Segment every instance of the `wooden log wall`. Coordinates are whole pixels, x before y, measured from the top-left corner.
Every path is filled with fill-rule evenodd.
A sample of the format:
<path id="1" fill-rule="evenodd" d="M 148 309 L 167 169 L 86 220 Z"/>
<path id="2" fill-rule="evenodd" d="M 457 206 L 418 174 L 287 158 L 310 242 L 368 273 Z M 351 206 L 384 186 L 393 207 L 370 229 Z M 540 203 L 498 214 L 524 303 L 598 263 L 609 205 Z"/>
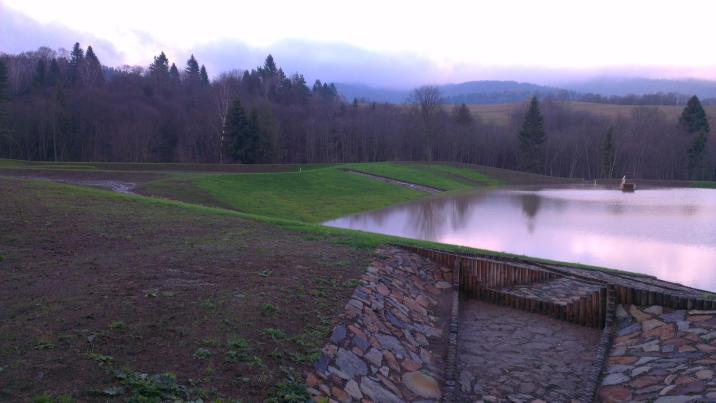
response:
<path id="1" fill-rule="evenodd" d="M 613 287 L 613 298 L 616 304 L 645 306 L 658 305 L 674 309 L 716 310 L 716 300 L 687 297 L 668 292 L 654 291 L 644 288 L 632 287 L 590 279 L 590 283 L 603 285 L 598 292 L 566 305 L 559 305 L 541 301 L 532 300 L 500 291 L 499 288 L 542 281 L 547 281 L 566 276 L 557 272 L 552 272 L 545 269 L 510 263 L 507 258 L 493 259 L 474 256 L 465 256 L 437 250 L 414 247 L 403 247 L 440 264 L 450 267 L 458 267 L 460 291 L 465 295 L 533 312 L 539 312 L 575 323 L 593 326 L 604 326 L 607 313 L 607 287 Z"/>

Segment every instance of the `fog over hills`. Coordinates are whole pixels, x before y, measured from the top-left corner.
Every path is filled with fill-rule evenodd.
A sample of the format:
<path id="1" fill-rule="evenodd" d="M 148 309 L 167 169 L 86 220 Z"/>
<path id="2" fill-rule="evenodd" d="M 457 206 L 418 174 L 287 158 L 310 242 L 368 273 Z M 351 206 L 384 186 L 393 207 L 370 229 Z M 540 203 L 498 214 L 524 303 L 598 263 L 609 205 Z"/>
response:
<path id="1" fill-rule="evenodd" d="M 674 80 L 639 78 L 598 78 L 577 82 L 564 83 L 558 86 L 548 86 L 524 82 L 491 80 L 471 81 L 462 83 L 438 85 L 447 103 L 488 104 L 510 103 L 523 101 L 534 95 L 543 96 L 556 96 L 569 99 L 577 99 L 586 94 L 596 94 L 607 97 L 612 96 L 639 95 L 661 93 L 673 93 L 685 96 L 696 95 L 703 99 L 716 98 L 716 82 L 692 79 Z M 358 84 L 335 83 L 339 92 L 348 100 L 357 99 L 376 102 L 405 103 L 412 89 L 394 89 Z"/>

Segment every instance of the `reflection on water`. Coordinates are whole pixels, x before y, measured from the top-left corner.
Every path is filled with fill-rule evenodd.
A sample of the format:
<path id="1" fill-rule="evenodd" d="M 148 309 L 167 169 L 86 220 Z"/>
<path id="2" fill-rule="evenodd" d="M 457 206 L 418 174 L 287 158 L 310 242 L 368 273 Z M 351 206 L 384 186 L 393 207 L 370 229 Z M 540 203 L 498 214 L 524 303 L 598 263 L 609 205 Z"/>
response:
<path id="1" fill-rule="evenodd" d="M 355 229 L 559 260 L 584 263 L 652 274 L 664 279 L 716 292 L 716 190 L 698 189 L 644 189 L 630 194 L 613 190 L 589 188 L 564 189 L 482 191 L 449 197 L 441 197 L 330 221 L 325 225 Z"/>

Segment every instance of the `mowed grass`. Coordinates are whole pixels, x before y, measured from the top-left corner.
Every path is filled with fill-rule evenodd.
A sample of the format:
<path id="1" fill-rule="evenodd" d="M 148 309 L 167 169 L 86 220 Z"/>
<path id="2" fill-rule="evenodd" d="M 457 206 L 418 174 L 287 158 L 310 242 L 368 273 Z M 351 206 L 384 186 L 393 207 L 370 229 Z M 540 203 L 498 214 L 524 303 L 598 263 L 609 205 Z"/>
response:
<path id="1" fill-rule="evenodd" d="M 474 169 L 457 167 L 445 164 L 429 164 L 384 162 L 382 163 L 361 163 L 340 165 L 340 168 L 348 169 L 422 185 L 446 191 L 453 190 L 462 190 L 476 187 L 481 185 L 490 186 L 500 185 L 501 181 L 485 175 Z"/>
<path id="2" fill-rule="evenodd" d="M 377 209 L 423 197 L 425 194 L 406 188 L 392 185 L 368 178 L 351 174 L 335 168 L 326 168 L 300 172 L 263 174 L 221 175 L 209 175 L 200 177 L 194 181 L 195 185 L 223 205 L 241 212 L 265 216 L 315 223 L 353 213 Z"/>
<path id="3" fill-rule="evenodd" d="M 353 170 L 448 191 L 465 190 L 482 186 L 494 186 L 503 183 L 474 169 L 443 164 L 395 163 L 360 163 L 356 164 L 345 164 L 296 172 L 244 174 L 182 174 L 145 184 L 140 191 L 146 194 L 165 197 L 205 205 L 228 208 L 250 214 L 313 223 L 317 223 L 350 214 L 377 209 L 426 197 L 427 194 L 404 187 L 385 183 L 379 180 L 353 174 L 347 170 Z"/>

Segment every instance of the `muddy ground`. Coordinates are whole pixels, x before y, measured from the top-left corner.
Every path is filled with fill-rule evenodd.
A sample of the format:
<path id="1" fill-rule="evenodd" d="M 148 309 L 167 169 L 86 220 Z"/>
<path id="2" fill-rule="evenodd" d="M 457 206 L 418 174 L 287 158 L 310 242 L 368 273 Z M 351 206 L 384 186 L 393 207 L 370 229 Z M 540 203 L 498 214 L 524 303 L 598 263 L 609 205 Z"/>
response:
<path id="1" fill-rule="evenodd" d="M 211 398 L 218 396 L 256 401 L 300 391 L 292 380 L 301 381 L 303 370 L 310 367 L 330 328 L 351 294 L 358 278 L 370 261 L 372 252 L 338 245 L 312 235 L 292 233 L 270 226 L 229 216 L 217 216 L 166 205 L 149 204 L 115 195 L 38 181 L 0 178 L 0 286 L 0 401 L 26 401 L 45 393 L 54 396 L 67 394 L 79 401 L 103 401 L 115 394 L 121 400 L 144 393 L 172 393 L 178 396 Z M 142 379 L 140 374 L 172 373 L 176 378 L 176 386 L 171 377 Z"/>

